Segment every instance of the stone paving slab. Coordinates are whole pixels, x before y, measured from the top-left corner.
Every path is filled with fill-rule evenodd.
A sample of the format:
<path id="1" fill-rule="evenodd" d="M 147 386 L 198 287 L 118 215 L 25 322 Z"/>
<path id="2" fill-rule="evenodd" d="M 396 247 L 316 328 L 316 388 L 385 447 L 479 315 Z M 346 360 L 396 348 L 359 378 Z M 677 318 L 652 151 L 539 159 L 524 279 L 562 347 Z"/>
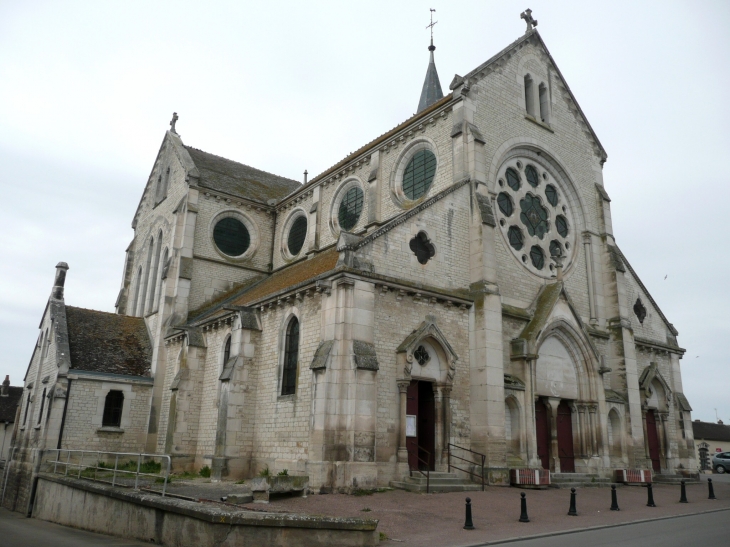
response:
<path id="1" fill-rule="evenodd" d="M 398 490 L 359 496 L 342 494 L 314 495 L 304 498 L 288 498 L 276 500 L 267 505 L 245 505 L 251 509 L 278 512 L 289 512 L 348 517 L 364 516 L 379 520 L 378 530 L 391 538 L 383 544 L 403 543 L 426 547 L 465 546 L 514 538 L 600 526 L 609 526 L 646 519 L 696 513 L 720 509 L 730 509 L 730 483 L 718 483 L 714 484 L 717 500 L 708 500 L 707 483 L 687 485 L 688 504 L 679 504 L 680 486 L 656 484 L 653 488 L 656 508 L 646 507 L 647 495 L 646 487 L 624 486 L 617 489 L 620 511 L 610 511 L 611 491 L 607 488 L 589 488 L 577 489 L 577 517 L 568 516 L 570 491 L 566 489 L 526 490 L 530 523 L 520 523 L 520 494 L 524 490 L 500 487 L 488 487 L 485 492 L 426 494 L 412 493 Z M 467 495 L 472 499 L 474 531 L 463 530 L 464 518 L 464 502 Z M 730 512 L 727 520 L 730 528 Z"/>

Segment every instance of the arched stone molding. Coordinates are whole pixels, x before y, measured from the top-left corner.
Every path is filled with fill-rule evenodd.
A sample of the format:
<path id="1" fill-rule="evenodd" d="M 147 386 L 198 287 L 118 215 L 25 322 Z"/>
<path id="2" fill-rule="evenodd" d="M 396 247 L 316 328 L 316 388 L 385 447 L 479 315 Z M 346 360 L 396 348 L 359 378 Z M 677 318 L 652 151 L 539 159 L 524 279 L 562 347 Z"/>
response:
<path id="1" fill-rule="evenodd" d="M 657 363 L 653 362 L 645 368 L 640 377 L 639 382 L 642 398 L 642 406 L 660 411 L 667 412 L 670 410 L 673 392 L 659 370 Z"/>
<path id="2" fill-rule="evenodd" d="M 514 395 L 508 395 L 505 399 L 505 416 L 509 421 L 509 439 L 507 439 L 507 448 L 508 456 L 525 460 L 525 454 L 526 452 L 524 414 L 522 407 L 518 398 Z M 507 427 L 504 432 L 507 433 Z"/>
<path id="3" fill-rule="evenodd" d="M 576 188 L 574 181 L 578 179 L 572 175 L 559 154 L 546 144 L 535 139 L 527 137 L 515 137 L 505 141 L 494 153 L 488 172 L 487 184 L 490 191 L 494 194 L 500 192 L 497 183 L 497 174 L 501 166 L 510 159 L 516 156 L 524 156 L 538 163 L 542 164 L 565 193 L 573 212 L 576 233 L 582 233 L 587 227 L 586 221 L 588 208 L 586 202 Z"/>
<path id="4" fill-rule="evenodd" d="M 394 204 L 403 209 L 409 209 L 421 203 L 433 195 L 432 190 L 438 176 L 441 160 L 438 148 L 433 140 L 425 136 L 421 136 L 415 138 L 407 144 L 399 154 L 392 169 L 389 183 L 390 185 L 390 196 Z M 403 175 L 408 164 L 414 155 L 422 149 L 426 149 L 433 153 L 436 159 L 436 166 L 434 178 L 428 190 L 420 198 L 413 200 L 409 199 L 402 190 L 402 181 Z"/>
<path id="5" fill-rule="evenodd" d="M 429 378 L 438 383 L 452 385 L 458 359 L 457 355 L 441 330 L 436 323 L 436 317 L 428 314 L 424 322 L 400 344 L 396 351 L 397 382 L 409 382 L 413 377 Z M 438 376 L 426 374 L 413 373 L 414 359 L 414 352 L 421 344 L 430 352 L 433 351 L 438 359 L 440 368 Z"/>
<path id="6" fill-rule="evenodd" d="M 612 467 L 619 467 L 626 463 L 626 429 L 624 426 L 624 417 L 620 409 L 615 405 L 610 405 L 607 414 L 607 437 L 608 453 Z"/>
<path id="7" fill-rule="evenodd" d="M 328 222 L 329 229 L 334 237 L 338 238 L 343 230 L 339 223 L 339 208 L 345 195 L 351 188 L 356 187 L 362 191 L 363 195 L 363 207 L 356 223 L 349 231 L 355 232 L 358 226 L 362 226 L 363 220 L 368 218 L 367 206 L 369 202 L 367 188 L 360 178 L 353 175 L 344 180 L 336 189 L 331 201 Z"/>

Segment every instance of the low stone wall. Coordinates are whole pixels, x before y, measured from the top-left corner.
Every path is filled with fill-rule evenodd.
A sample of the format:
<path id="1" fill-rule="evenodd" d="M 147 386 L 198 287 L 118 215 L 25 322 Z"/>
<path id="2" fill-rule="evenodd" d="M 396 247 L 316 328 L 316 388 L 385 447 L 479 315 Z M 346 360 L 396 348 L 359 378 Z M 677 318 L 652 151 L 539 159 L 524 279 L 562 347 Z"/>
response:
<path id="1" fill-rule="evenodd" d="M 33 517 L 69 526 L 117 536 L 183 547 L 216 547 L 240 545 L 263 545 L 275 547 L 296 545 L 302 547 L 327 546 L 371 546 L 379 544 L 376 519 L 340 518 L 303 515 L 254 512 L 148 494 L 55 475 L 39 474 Z"/>

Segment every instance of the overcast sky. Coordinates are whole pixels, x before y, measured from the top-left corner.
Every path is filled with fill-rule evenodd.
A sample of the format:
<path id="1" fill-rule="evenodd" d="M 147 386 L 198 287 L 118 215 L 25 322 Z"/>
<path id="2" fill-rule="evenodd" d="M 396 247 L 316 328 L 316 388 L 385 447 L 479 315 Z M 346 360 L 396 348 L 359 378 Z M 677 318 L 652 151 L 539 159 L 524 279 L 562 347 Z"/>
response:
<path id="1" fill-rule="evenodd" d="M 415 113 L 427 65 L 429 7 L 436 8 L 436 62 L 444 92 L 455 73 L 466 74 L 524 33 L 520 12 L 530 5 L 542 36 L 609 156 L 603 174 L 611 202 L 616 240 L 658 304 L 680 333 L 679 343 L 688 350 L 682 362 L 684 389 L 697 419 L 730 421 L 730 365 L 727 345 L 730 340 L 730 199 L 728 185 L 730 138 L 729 2 L 537 2 L 515 1 L 221 2 L 125 2 L 0 2 L 0 319 L 1 375 L 10 374 L 13 385 L 22 385 L 58 260 L 70 263 L 65 296 L 70 305 L 112 311 L 120 284 L 125 250 L 133 235 L 130 223 L 173 111 L 179 114 L 178 130 L 186 144 L 299 181 L 305 168 L 313 176 Z"/>

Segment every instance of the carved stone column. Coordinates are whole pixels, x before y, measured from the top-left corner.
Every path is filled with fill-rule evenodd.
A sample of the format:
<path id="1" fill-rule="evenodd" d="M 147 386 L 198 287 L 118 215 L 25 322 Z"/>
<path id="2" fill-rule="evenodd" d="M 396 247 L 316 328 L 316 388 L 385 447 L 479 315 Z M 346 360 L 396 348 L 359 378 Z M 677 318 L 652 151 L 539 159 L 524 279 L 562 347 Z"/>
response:
<path id="1" fill-rule="evenodd" d="M 450 443 L 451 435 L 451 422 L 452 418 L 451 411 L 450 398 L 451 386 L 447 385 L 441 387 L 443 402 L 443 439 L 442 462 L 448 459 L 448 453 L 449 449 L 448 444 Z"/>
<path id="2" fill-rule="evenodd" d="M 550 397 L 545 399 L 546 404 L 550 410 L 550 417 L 549 419 L 551 439 L 550 456 L 553 465 L 551 467 L 554 473 L 561 473 L 560 464 L 557 429 L 557 417 L 558 407 L 561 400 L 558 398 Z"/>
<path id="3" fill-rule="evenodd" d="M 665 466 L 669 468 L 669 458 L 671 457 L 670 442 L 667 428 L 668 412 L 658 412 L 657 414 L 661 422 L 658 431 L 660 439 L 660 446 L 661 454 L 664 458 Z"/>
<path id="4" fill-rule="evenodd" d="M 410 382 L 406 381 L 401 381 L 397 383 L 399 391 L 400 399 L 400 424 L 399 441 L 398 454 L 397 456 L 398 462 L 408 463 L 408 453 L 406 443 L 406 432 L 407 392 Z"/>
<path id="5" fill-rule="evenodd" d="M 442 452 L 444 447 L 443 438 L 443 426 L 444 422 L 443 409 L 443 398 L 442 387 L 436 384 L 432 384 L 434 395 L 435 432 L 434 447 L 434 465 L 439 465 L 442 460 Z"/>
<path id="6" fill-rule="evenodd" d="M 642 417 L 643 433 L 645 452 L 645 457 L 650 466 L 651 459 L 649 445 L 647 430 L 647 408 L 642 407 L 641 412 L 642 410 Z"/>
<path id="7" fill-rule="evenodd" d="M 587 456 L 586 443 L 586 437 L 587 431 L 586 422 L 586 405 L 582 404 L 578 404 L 574 406 L 576 406 L 578 414 L 579 428 L 580 450 L 580 456 L 585 458 Z"/>
<path id="8" fill-rule="evenodd" d="M 588 409 L 590 421 L 590 456 L 598 456 L 597 447 L 597 438 L 596 434 L 597 422 L 597 405 L 593 404 L 588 405 Z"/>

